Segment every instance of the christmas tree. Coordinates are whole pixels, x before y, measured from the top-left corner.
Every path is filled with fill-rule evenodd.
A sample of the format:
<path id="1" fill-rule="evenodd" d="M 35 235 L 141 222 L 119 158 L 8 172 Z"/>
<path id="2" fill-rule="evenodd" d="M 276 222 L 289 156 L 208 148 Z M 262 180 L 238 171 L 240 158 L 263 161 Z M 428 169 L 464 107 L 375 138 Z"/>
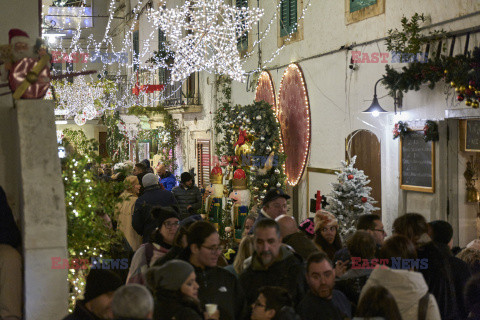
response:
<path id="1" fill-rule="evenodd" d="M 370 196 L 371 187 L 366 186 L 371 182 L 365 174 L 363 170 L 359 170 L 354 167 L 356 156 L 354 156 L 348 164 L 345 160 L 341 162 L 343 167 L 341 172 L 337 174 L 338 182 L 331 184 L 333 188 L 329 201 L 329 205 L 327 210 L 336 215 L 339 221 L 340 231 L 343 237 L 347 237 L 356 231 L 356 223 L 359 216 L 365 214 L 369 214 L 378 209 L 372 205 L 377 202 Z"/>

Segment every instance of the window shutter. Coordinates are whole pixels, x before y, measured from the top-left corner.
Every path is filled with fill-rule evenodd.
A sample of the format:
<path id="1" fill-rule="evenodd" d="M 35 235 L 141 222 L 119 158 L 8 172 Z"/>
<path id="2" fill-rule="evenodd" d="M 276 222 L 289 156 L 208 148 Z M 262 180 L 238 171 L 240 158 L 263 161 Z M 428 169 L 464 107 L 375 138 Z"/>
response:
<path id="1" fill-rule="evenodd" d="M 134 64 L 134 69 L 136 72 L 139 68 L 139 64 L 138 60 L 139 56 L 139 30 L 133 32 L 133 37 L 132 41 L 133 47 L 133 57 L 132 57 Z"/>
<path id="2" fill-rule="evenodd" d="M 198 187 L 201 188 L 209 184 L 210 182 L 211 161 L 210 160 L 211 155 L 210 154 L 210 140 L 197 140 L 197 161 L 198 183 Z"/>
<path id="3" fill-rule="evenodd" d="M 237 35 L 237 48 L 240 52 L 245 51 L 248 49 L 248 32 L 246 32 L 241 35 L 242 36 Z M 236 0 L 236 6 L 237 8 L 241 8 L 243 7 L 248 8 L 248 0 Z M 245 26 L 244 25 L 242 29 L 244 29 Z"/>
<path id="4" fill-rule="evenodd" d="M 283 37 L 288 35 L 289 33 L 289 27 L 290 23 L 289 14 L 290 0 L 282 0 L 282 2 L 280 8 L 280 36 Z"/>
<path id="5" fill-rule="evenodd" d="M 296 26 L 297 20 L 297 0 L 289 0 L 289 24 L 288 33 L 290 34 L 294 32 L 296 32 L 297 28 L 297 24 Z"/>

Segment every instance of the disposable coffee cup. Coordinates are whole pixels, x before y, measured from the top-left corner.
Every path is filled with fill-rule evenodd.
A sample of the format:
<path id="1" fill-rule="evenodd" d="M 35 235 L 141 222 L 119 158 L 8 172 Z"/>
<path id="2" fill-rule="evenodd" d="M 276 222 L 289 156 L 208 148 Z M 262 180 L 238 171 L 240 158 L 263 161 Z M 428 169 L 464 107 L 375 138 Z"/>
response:
<path id="1" fill-rule="evenodd" d="M 217 311 L 217 304 L 207 304 L 205 305 L 206 309 L 206 311 L 210 317 L 211 316 Z"/>

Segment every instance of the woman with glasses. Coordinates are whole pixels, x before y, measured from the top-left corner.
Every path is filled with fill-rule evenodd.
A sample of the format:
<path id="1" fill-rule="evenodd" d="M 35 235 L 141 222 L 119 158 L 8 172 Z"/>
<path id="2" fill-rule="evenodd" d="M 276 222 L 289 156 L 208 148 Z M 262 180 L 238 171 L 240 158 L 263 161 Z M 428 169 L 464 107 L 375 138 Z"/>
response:
<path id="1" fill-rule="evenodd" d="M 155 220 L 156 227 L 152 233 L 149 242 L 144 244 L 135 252 L 132 261 L 127 279 L 127 283 L 134 283 L 145 284 L 144 275 L 147 269 L 155 263 L 155 261 L 167 254 L 172 247 L 176 233 L 179 227 L 179 220 L 176 211 L 169 207 L 153 207 L 150 213 Z"/>
<path id="2" fill-rule="evenodd" d="M 220 313 L 220 319 L 243 319 L 245 303 L 244 295 L 239 283 L 235 276 L 227 270 L 217 266 L 217 262 L 224 249 L 221 245 L 219 235 L 216 229 L 211 223 L 204 221 L 199 221 L 192 224 L 188 230 L 187 239 L 188 246 L 177 258 L 189 262 L 194 268 L 196 276 L 196 280 L 199 285 L 199 291 L 198 295 L 202 305 L 209 304 L 216 304 Z"/>
<path id="3" fill-rule="evenodd" d="M 266 286 L 259 289 L 259 294 L 257 299 L 251 306 L 252 309 L 251 320 L 299 320 L 300 318 L 295 312 L 293 308 L 293 301 L 286 289 L 280 287 Z"/>

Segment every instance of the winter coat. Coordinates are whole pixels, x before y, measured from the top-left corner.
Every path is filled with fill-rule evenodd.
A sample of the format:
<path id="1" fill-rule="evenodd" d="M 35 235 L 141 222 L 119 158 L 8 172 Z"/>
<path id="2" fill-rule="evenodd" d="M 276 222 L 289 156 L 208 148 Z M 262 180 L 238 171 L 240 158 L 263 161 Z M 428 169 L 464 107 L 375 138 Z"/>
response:
<path id="1" fill-rule="evenodd" d="M 84 303 L 83 300 L 77 300 L 76 303 L 73 313 L 62 319 L 65 320 L 101 320 L 101 319 L 97 317 L 87 309 L 86 308 Z"/>
<path id="2" fill-rule="evenodd" d="M 177 202 L 171 192 L 161 189 L 160 185 L 146 187 L 144 193 L 144 194 L 139 197 L 135 203 L 134 211 L 132 219 L 132 226 L 137 233 L 143 237 L 143 243 L 148 242 L 151 234 L 157 226 L 155 221 L 150 212 L 153 207 L 158 206 L 165 206 L 163 207 L 171 206 L 177 209 Z"/>
<path id="3" fill-rule="evenodd" d="M 313 242 L 313 241 L 308 238 L 301 230 L 297 232 L 289 235 L 283 238 L 283 242 L 291 247 L 305 260 L 307 260 L 310 254 L 314 253 L 319 251 Z"/>
<path id="4" fill-rule="evenodd" d="M 279 286 L 288 290 L 293 299 L 295 307 L 299 303 L 305 294 L 307 286 L 305 276 L 305 266 L 301 257 L 297 254 L 282 246 L 279 255 L 273 264 L 267 268 L 264 267 L 256 252 L 252 256 L 252 263 L 240 274 L 239 279 L 243 289 L 246 294 L 247 304 L 253 303 L 256 299 L 258 289 L 264 286 Z"/>
<path id="5" fill-rule="evenodd" d="M 165 247 L 168 245 L 163 244 L 163 247 L 159 244 L 146 243 L 140 246 L 133 256 L 131 264 L 129 270 L 126 283 L 132 283 L 145 284 L 144 276 L 149 267 L 153 266 L 156 261 L 164 256 L 168 253 L 169 249 Z M 150 250 L 151 256 L 148 256 L 148 250 L 149 246 L 154 246 Z"/>
<path id="6" fill-rule="evenodd" d="M 315 295 L 310 290 L 304 297 L 297 307 L 297 311 L 303 320 L 342 320 L 351 318 L 351 307 L 347 298 L 339 291 L 333 289 L 332 295 L 332 299 L 328 300 Z"/>
<path id="7" fill-rule="evenodd" d="M 177 182 L 175 177 L 171 172 L 167 171 L 166 171 L 165 175 L 160 176 L 159 181 L 165 188 L 168 191 L 172 191 L 172 190 L 176 185 Z"/>
<path id="8" fill-rule="evenodd" d="M 363 287 L 368 279 L 373 269 L 351 269 L 339 278 L 337 278 L 335 284 L 335 288 L 343 293 L 348 299 L 352 304 L 352 305 L 356 307 Z"/>
<path id="9" fill-rule="evenodd" d="M 418 259 L 428 259 L 428 268 L 418 270 L 422 273 L 426 283 L 427 283 L 429 292 L 434 295 L 439 307 L 439 310 L 443 320 L 456 320 L 460 318 L 455 291 L 454 278 L 448 255 L 440 250 L 440 248 L 432 242 L 426 234 L 421 236 L 417 243 L 417 253 Z"/>
<path id="10" fill-rule="evenodd" d="M 118 222 L 118 229 L 122 232 L 133 251 L 136 251 L 142 243 L 142 237 L 133 229 L 132 224 L 132 216 L 134 212 L 135 203 L 138 198 L 137 196 L 125 190 L 120 196 L 121 201 L 116 206 L 116 211 Z"/>
<path id="11" fill-rule="evenodd" d="M 402 319 L 410 319 L 414 320 L 418 318 L 418 308 L 420 299 L 428 292 L 428 287 L 421 273 L 407 270 L 398 270 L 378 268 L 374 269 L 361 292 L 360 299 L 370 287 L 379 285 L 385 287 L 391 294 L 394 298 L 399 309 Z M 434 296 L 429 293 L 429 298 L 426 317 L 427 320 L 440 320 L 441 318 L 438 306 Z"/>
<path id="12" fill-rule="evenodd" d="M 201 208 L 202 202 L 202 197 L 200 191 L 198 187 L 193 185 L 190 187 L 186 187 L 183 183 L 178 186 L 173 188 L 172 191 L 178 204 L 180 211 L 181 217 L 181 221 L 191 215 L 195 214 L 196 211 Z M 193 211 L 188 212 L 187 207 L 191 204 Z"/>
<path id="13" fill-rule="evenodd" d="M 228 271 L 220 267 L 207 267 L 204 269 L 194 266 L 196 277 L 196 281 L 199 286 L 198 296 L 202 305 L 213 303 L 218 305 L 218 309 L 220 313 L 220 319 L 224 320 L 243 319 L 243 316 L 246 309 L 244 292 L 235 276 Z M 187 248 L 180 254 L 178 258 L 188 262 L 190 257 L 190 250 Z"/>
<path id="14" fill-rule="evenodd" d="M 185 296 L 180 293 L 167 290 L 156 290 L 154 293 L 154 315 L 153 320 L 203 320 L 203 314 L 200 308 L 200 304 Z"/>
<path id="15" fill-rule="evenodd" d="M 7 201 L 5 192 L 0 185 L 0 244 L 6 244 L 10 245 L 14 247 L 18 247 L 21 243 L 21 238 L 19 229 L 15 221 L 13 216 L 12 211 Z"/>

